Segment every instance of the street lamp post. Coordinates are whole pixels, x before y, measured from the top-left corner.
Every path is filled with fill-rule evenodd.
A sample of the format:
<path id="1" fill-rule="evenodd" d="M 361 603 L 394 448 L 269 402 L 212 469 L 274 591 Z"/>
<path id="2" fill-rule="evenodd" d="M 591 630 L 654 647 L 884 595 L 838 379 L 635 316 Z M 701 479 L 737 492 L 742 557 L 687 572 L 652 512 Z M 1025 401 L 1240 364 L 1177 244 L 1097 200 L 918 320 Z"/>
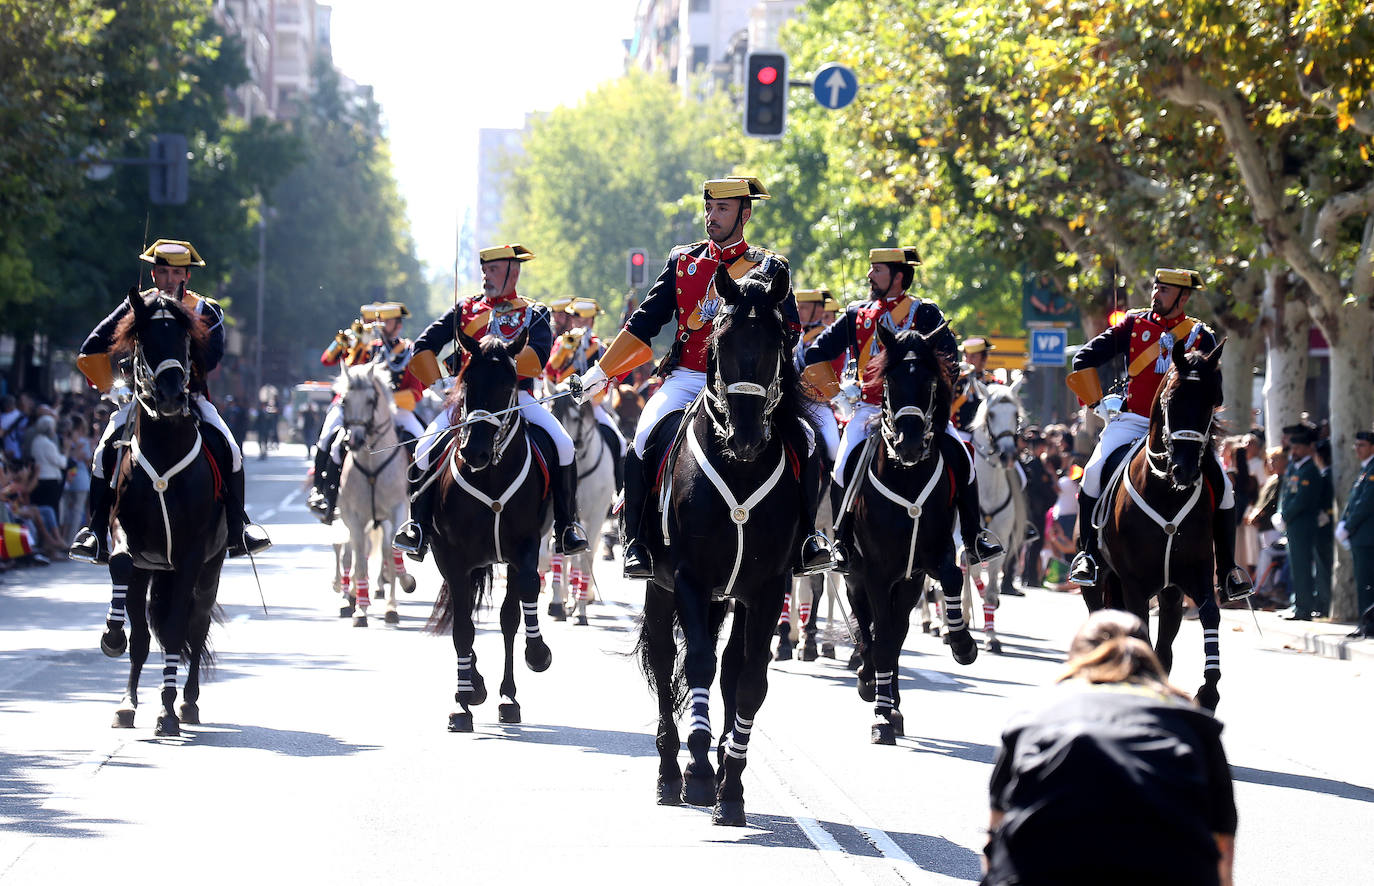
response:
<path id="1" fill-rule="evenodd" d="M 263 384 L 262 367 L 264 323 L 266 225 L 266 212 L 258 222 L 258 235 L 259 257 L 257 271 L 257 290 L 254 369 L 254 397 Z"/>

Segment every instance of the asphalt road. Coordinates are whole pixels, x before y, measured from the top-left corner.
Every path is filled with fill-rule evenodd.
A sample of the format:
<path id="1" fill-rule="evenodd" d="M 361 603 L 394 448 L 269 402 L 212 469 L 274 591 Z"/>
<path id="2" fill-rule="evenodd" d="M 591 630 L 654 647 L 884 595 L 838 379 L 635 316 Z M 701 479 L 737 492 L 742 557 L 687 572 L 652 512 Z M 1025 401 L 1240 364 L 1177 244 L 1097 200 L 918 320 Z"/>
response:
<path id="1" fill-rule="evenodd" d="M 227 620 L 212 633 L 218 664 L 200 699 L 203 723 L 170 740 L 153 737 L 159 667 L 153 653 L 134 730 L 109 728 L 127 673 L 127 660 L 108 660 L 96 648 L 109 591 L 103 570 L 75 563 L 7 573 L 0 588 L 0 883 L 253 882 L 560 882 L 567 881 L 686 883 L 728 876 L 739 882 L 943 883 L 977 881 L 987 816 L 987 782 L 1002 723 L 1016 706 L 1057 674 L 1068 639 L 1085 614 L 1078 597 L 1038 590 L 1004 600 L 997 621 L 1007 652 L 960 668 L 938 640 L 912 632 L 901 671 L 907 734 L 894 748 L 869 745 L 871 706 L 860 701 L 842 661 L 778 662 L 770 671 L 770 695 L 756 722 L 746 778 L 747 828 L 714 827 L 707 808 L 655 806 L 654 703 L 628 653 L 642 588 L 619 579 L 618 564 L 597 562 L 602 602 L 591 606 L 591 626 L 543 621 L 555 662 L 545 674 L 516 669 L 524 724 L 495 722 L 501 650 L 495 610 L 484 612 L 476 650 L 493 693 L 469 736 L 446 732 L 455 680 L 450 639 L 422 633 L 439 581 L 430 563 L 418 568 L 419 589 L 400 603 L 401 624 L 360 629 L 338 616 L 326 530 L 303 507 L 304 450 L 288 447 L 264 461 L 250 458 L 250 511 L 268 527 L 277 545 L 257 562 L 267 616 L 246 561 L 227 565 L 220 595 Z M 1224 622 L 1221 708 L 1240 812 L 1238 884 L 1365 883 L 1374 864 L 1374 718 L 1367 712 L 1373 686 L 1365 665 L 1272 648 L 1241 623 Z M 1201 680 L 1201 631 L 1188 621 L 1178 641 L 1174 677 L 1189 689 Z M 711 722 L 722 725 L 717 698 Z"/>

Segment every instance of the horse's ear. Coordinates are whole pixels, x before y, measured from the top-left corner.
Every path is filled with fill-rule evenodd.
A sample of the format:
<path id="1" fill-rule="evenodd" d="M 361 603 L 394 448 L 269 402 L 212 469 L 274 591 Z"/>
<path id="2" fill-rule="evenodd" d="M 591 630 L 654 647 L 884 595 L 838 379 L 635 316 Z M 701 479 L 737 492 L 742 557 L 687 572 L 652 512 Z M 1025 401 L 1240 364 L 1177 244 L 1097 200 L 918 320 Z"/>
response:
<path id="1" fill-rule="evenodd" d="M 773 305 L 780 305 L 792 292 L 789 268 L 784 264 L 773 276 L 771 285 L 770 294 Z"/>
<path id="2" fill-rule="evenodd" d="M 883 348 L 887 351 L 892 351 L 898 347 L 898 335 L 883 323 L 879 321 L 876 325 L 876 332 Z"/>
<path id="3" fill-rule="evenodd" d="M 714 282 L 717 294 L 729 305 L 737 304 L 741 296 L 741 288 L 729 273 L 726 265 L 722 263 L 717 268 L 714 275 Z"/>
<path id="4" fill-rule="evenodd" d="M 1206 356 L 1206 360 L 1214 365 L 1219 365 L 1219 363 L 1227 338 L 1223 338 L 1213 350 Z"/>
<path id="5" fill-rule="evenodd" d="M 147 312 L 147 307 L 137 287 L 132 285 L 127 292 L 127 301 L 132 312 L 137 320 L 142 320 Z"/>
<path id="6" fill-rule="evenodd" d="M 522 329 L 514 339 L 506 345 L 506 351 L 508 355 L 514 359 L 521 353 L 528 343 L 528 329 Z"/>
<path id="7" fill-rule="evenodd" d="M 1016 396 L 1026 380 L 1027 375 L 1020 370 L 1013 370 L 1013 379 L 1010 385 L 1011 392 Z"/>
<path id="8" fill-rule="evenodd" d="M 475 355 L 480 353 L 480 344 L 477 339 L 469 335 L 464 330 L 458 329 L 456 340 L 462 349 L 470 354 Z"/>
<path id="9" fill-rule="evenodd" d="M 1187 343 L 1186 339 L 1181 339 L 1174 342 L 1171 354 L 1172 361 L 1181 372 L 1185 368 L 1186 364 Z"/>

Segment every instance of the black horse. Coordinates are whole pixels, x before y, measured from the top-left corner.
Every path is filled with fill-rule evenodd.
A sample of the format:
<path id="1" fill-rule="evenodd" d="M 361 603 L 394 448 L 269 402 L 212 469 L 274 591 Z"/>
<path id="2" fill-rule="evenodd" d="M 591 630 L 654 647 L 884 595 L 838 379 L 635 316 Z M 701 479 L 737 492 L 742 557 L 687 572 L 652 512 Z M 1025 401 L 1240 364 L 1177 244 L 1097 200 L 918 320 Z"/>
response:
<path id="1" fill-rule="evenodd" d="M 846 583 L 849 600 L 861 634 L 858 686 L 862 699 L 875 702 L 875 720 L 870 735 L 874 744 L 891 744 L 904 733 L 897 670 L 912 611 L 928 577 L 939 581 L 945 604 L 949 643 L 955 660 L 964 666 L 976 660 L 977 649 L 961 613 L 962 573 L 956 562 L 954 539 L 956 476 L 965 473 L 949 462 L 969 456 L 946 432 L 953 397 L 939 358 L 929 341 L 939 330 L 924 335 L 913 330 L 895 332 L 880 324 L 876 330 L 884 350 L 869 370 L 883 379 L 883 399 L 879 432 L 849 461 L 846 487 L 854 497 L 845 520 L 853 520 L 854 555 Z"/>
<path id="2" fill-rule="evenodd" d="M 1101 549 L 1107 566 L 1105 588 L 1083 587 L 1083 597 L 1089 611 L 1111 607 L 1132 612 L 1148 625 L 1150 597 L 1159 595 L 1159 621 L 1155 650 L 1167 673 L 1172 667 L 1172 645 L 1182 621 L 1184 594 L 1197 606 L 1204 635 L 1204 682 L 1195 696 L 1200 704 L 1214 711 L 1220 699 L 1219 608 L 1214 591 L 1214 515 L 1224 491 L 1224 477 L 1212 453 L 1216 444 L 1215 410 L 1223 404 L 1220 359 L 1224 342 L 1207 355 L 1186 351 L 1186 342 L 1180 341 L 1173 346 L 1170 368 L 1153 402 L 1147 436 L 1128 456 L 1120 484 L 1106 487 L 1094 526 L 1101 526 Z"/>
<path id="3" fill-rule="evenodd" d="M 521 723 L 513 666 L 514 638 L 523 618 L 526 638 L 525 661 L 534 672 L 549 668 L 553 656 L 540 631 L 537 614 L 540 580 L 538 572 L 540 543 L 551 530 L 549 466 L 557 464 L 551 441 L 533 430 L 514 407 L 518 401 L 515 357 L 528 341 L 524 332 L 508 344 L 490 335 L 479 341 L 459 331 L 458 342 L 469 358 L 445 408 L 458 409 L 455 438 L 445 447 L 433 473 L 439 489 L 432 525 L 423 529 L 433 538 L 432 551 L 444 582 L 430 620 L 430 629 L 439 633 L 451 628 L 458 666 L 455 699 L 462 708 L 449 715 L 449 731 L 472 732 L 474 720 L 469 706 L 483 704 L 487 696 L 485 682 L 475 666 L 473 615 L 490 589 L 494 563 L 505 563 L 507 591 L 499 614 L 506 653 L 498 715 L 501 723 Z"/>
<path id="4" fill-rule="evenodd" d="M 164 651 L 162 710 L 156 725 L 156 735 L 179 735 L 179 723 L 199 724 L 198 696 L 201 664 L 209 662 L 208 633 L 217 609 L 217 591 L 227 543 L 225 478 L 232 462 L 224 446 L 219 434 L 202 435 L 190 393 L 193 374 L 202 375 L 207 334 L 200 320 L 174 298 L 156 295 L 145 298 L 132 289 L 127 296 L 131 310 L 116 330 L 113 350 L 132 355 L 135 402 L 126 445 L 119 445 L 113 474 L 114 508 L 124 540 L 111 557 L 111 576 L 127 580 L 131 670 L 126 694 L 117 712 L 114 727 L 133 727 L 139 678 L 150 648 L 150 625 Z M 174 711 L 177 672 L 183 660 L 189 667 L 180 717 Z M 109 625 L 101 646 L 116 650 L 123 644 L 122 627 Z"/>
<path id="5" fill-rule="evenodd" d="M 737 283 L 721 268 L 715 275 L 716 291 L 724 303 L 712 334 L 705 390 L 688 412 L 674 458 L 663 472 L 665 510 L 656 531 L 647 533 L 656 571 L 648 584 L 638 648 L 645 676 L 659 700 L 657 802 L 714 805 L 715 824 L 745 825 L 742 777 L 752 725 L 766 694 L 770 640 L 791 580 L 792 561 L 801 541 L 801 465 L 807 457 L 805 437 L 800 425 L 800 392 L 788 345 L 788 330 L 779 306 L 791 289 L 786 266 L 768 258 Z M 721 659 L 721 690 L 725 707 L 725 726 L 716 749 L 720 771 L 719 783 L 710 756 L 709 690 L 716 667 L 715 645 L 730 602 L 735 602 L 731 631 Z M 675 720 L 690 700 L 692 723 L 687 743 L 691 759 L 683 773 L 678 768 L 679 734 Z M 681 628 L 682 650 L 674 636 L 674 624 Z"/>

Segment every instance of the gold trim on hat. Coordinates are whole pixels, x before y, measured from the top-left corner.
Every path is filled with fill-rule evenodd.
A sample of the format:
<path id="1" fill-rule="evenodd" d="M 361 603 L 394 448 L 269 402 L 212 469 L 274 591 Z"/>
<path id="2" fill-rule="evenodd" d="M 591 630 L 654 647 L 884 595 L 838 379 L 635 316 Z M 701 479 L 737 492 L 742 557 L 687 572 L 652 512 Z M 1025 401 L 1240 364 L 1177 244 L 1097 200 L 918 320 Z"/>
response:
<path id="1" fill-rule="evenodd" d="M 519 243 L 485 248 L 479 251 L 479 262 L 485 262 L 499 260 L 514 260 L 522 262 L 531 260 L 535 258 L 535 254 Z"/>
<path id="2" fill-rule="evenodd" d="M 1182 268 L 1156 268 L 1155 273 L 1155 281 L 1169 285 L 1200 290 L 1205 288 L 1199 273 L 1195 270 Z"/>
<path id="3" fill-rule="evenodd" d="M 870 249 L 869 256 L 870 263 L 900 263 L 917 264 L 921 263 L 918 252 L 914 247 L 883 247 Z"/>
<path id="4" fill-rule="evenodd" d="M 204 261 L 189 241 L 165 239 L 159 238 L 139 255 L 139 259 L 148 263 L 176 267 L 205 267 Z"/>

